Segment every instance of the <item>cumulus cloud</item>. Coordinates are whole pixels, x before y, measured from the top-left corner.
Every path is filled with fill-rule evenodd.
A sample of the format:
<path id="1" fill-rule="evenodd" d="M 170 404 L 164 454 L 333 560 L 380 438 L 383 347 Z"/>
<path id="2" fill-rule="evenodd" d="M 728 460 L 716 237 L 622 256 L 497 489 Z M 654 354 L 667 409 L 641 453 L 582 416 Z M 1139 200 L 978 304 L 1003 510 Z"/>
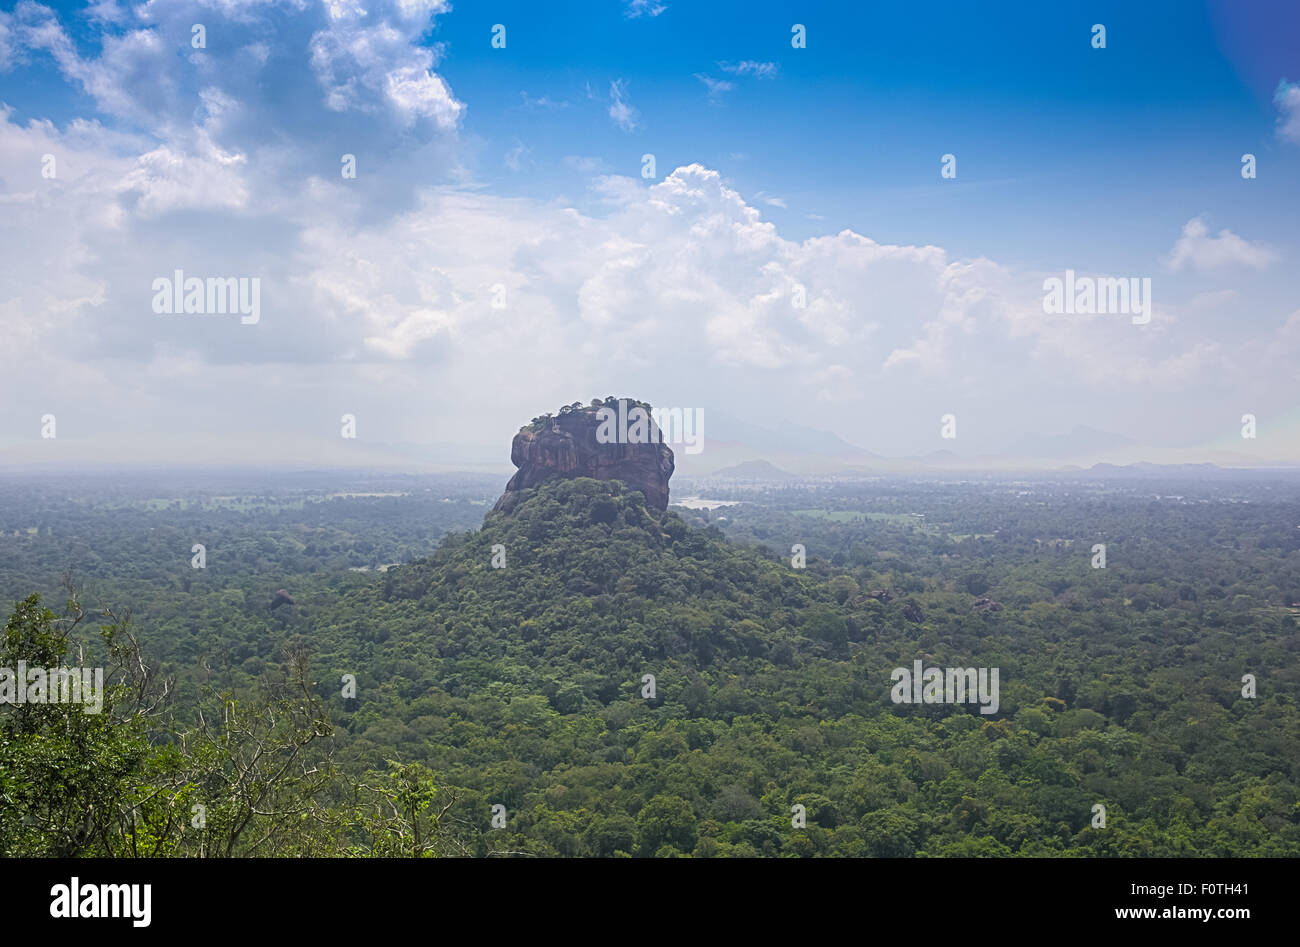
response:
<path id="1" fill-rule="evenodd" d="M 1144 393 L 1225 378 L 1234 361 L 1228 343 L 1192 336 L 1162 307 L 1142 330 L 1114 317 L 1047 318 L 1041 310 L 1041 281 L 991 260 L 952 259 L 942 247 L 883 244 L 851 229 L 792 240 L 762 214 L 782 198 L 741 192 L 713 168 L 688 163 L 655 182 L 620 176 L 597 177 L 583 211 L 560 199 L 503 197 L 456 179 L 459 104 L 444 79 L 426 83 L 438 54 L 418 42 L 444 3 L 415 1 L 288 8 L 292 42 L 270 35 L 264 4 L 227 2 L 179 7 L 176 24 L 227 17 L 231 41 L 207 53 L 157 56 L 147 40 L 163 27 L 138 15 L 110 25 L 121 47 L 91 58 L 69 44 L 53 14 L 30 5 L 0 21 L 29 53 L 54 56 L 70 82 L 87 89 L 113 123 L 17 121 L 1 109 L 0 254 L 0 395 L 7 407 L 0 436 L 15 438 L 23 420 L 57 409 L 61 432 L 100 430 L 146 438 L 153 432 L 209 433 L 242 460 L 256 459 L 272 434 L 316 432 L 336 450 L 338 414 L 357 413 L 367 437 L 400 442 L 463 437 L 477 443 L 552 405 L 620 390 L 666 403 L 780 414 L 796 403 L 816 403 L 822 426 L 847 436 L 868 423 L 862 441 L 914 439 L 918 423 L 978 394 L 988 411 L 1011 417 L 1035 385 Z M 199 277 L 258 277 L 263 313 L 256 326 L 220 316 L 161 316 L 150 309 L 151 283 L 178 270 Z M 1225 231 L 1214 238 L 1193 220 L 1180 266 L 1246 259 L 1259 249 Z M 620 79 L 610 89 L 610 119 L 629 131 L 640 121 Z M 600 157 L 564 157 L 567 168 L 590 176 L 606 169 Z M 338 161 L 347 152 L 357 158 L 358 178 L 342 179 Z M 528 151 L 518 141 L 504 160 L 525 167 Z M 44 154 L 57 156 L 58 177 L 41 177 Z M 140 64 L 156 65 L 158 81 L 147 89 Z M 302 459 L 335 457 L 317 443 Z"/>
<path id="2" fill-rule="evenodd" d="M 195 168 L 165 149 L 137 150 L 104 130 L 0 123 L 0 156 L 32 167 L 31 179 L 3 196 L 16 227 L 4 231 L 0 310 L 8 341 L 0 392 L 29 414 L 58 387 L 71 410 L 140 419 L 140 425 L 257 426 L 280 429 L 325 423 L 320 405 L 366 412 L 369 432 L 409 440 L 445 422 L 438 407 L 476 393 L 474 424 L 517 424 L 518 405 L 571 401 L 580 389 L 626 388 L 688 404 L 716 405 L 725 392 L 770 407 L 781 403 L 783 387 L 802 388 L 843 424 L 873 402 L 927 406 L 937 377 L 975 388 L 999 377 L 1069 374 L 1087 379 L 1103 364 L 1107 383 L 1177 384 L 1210 365 L 1212 350 L 1134 346 L 1117 358 L 1119 324 L 1085 327 L 1044 320 L 1039 299 L 1017 293 L 1014 275 L 990 261 L 952 261 L 940 247 L 885 245 L 849 230 L 799 241 L 787 239 L 714 169 L 688 164 L 650 186 L 630 177 L 605 177 L 594 182 L 609 212 L 598 217 L 567 206 L 450 186 L 424 188 L 403 211 L 375 218 L 344 181 L 321 179 L 265 210 L 247 196 L 258 191 L 257 168 L 215 152 Z M 180 267 L 191 275 L 260 276 L 263 320 L 255 327 L 218 317 L 160 317 L 149 309 L 151 280 Z M 40 182 L 39 153 L 56 149 L 83 172 L 74 179 Z M 178 184 L 191 176 L 209 181 L 192 195 Z M 184 422 L 179 407 L 169 391 L 194 400 Z M 504 290 L 505 310 L 492 305 L 498 286 Z"/>
<path id="3" fill-rule="evenodd" d="M 443 50 L 422 41 L 434 18 L 450 9 L 445 0 L 377 0 L 363 4 L 339 0 L 323 4 L 179 0 L 165 4 L 142 4 L 127 12 L 112 3 L 92 7 L 90 19 L 101 27 L 97 54 L 81 53 L 54 9 L 25 1 L 11 15 L 0 13 L 0 67 L 22 55 L 48 54 L 64 77 L 92 97 L 99 111 L 164 137 L 189 123 L 194 100 L 204 88 L 245 105 L 244 122 L 228 127 L 229 135 L 247 145 L 266 139 L 266 128 L 281 102 L 293 101 L 300 123 L 322 118 L 303 106 L 308 95 L 325 111 L 365 116 L 365 122 L 333 122 L 333 128 L 378 130 L 389 124 L 399 133 L 424 120 L 445 133 L 454 130 L 465 108 L 435 69 Z M 209 35 L 206 48 L 191 46 L 191 26 L 202 23 Z M 269 99 L 264 90 L 269 82 L 280 95 Z"/>
<path id="4" fill-rule="evenodd" d="M 331 27 L 316 32 L 310 40 L 311 66 L 325 91 L 325 100 L 331 111 L 369 110 L 376 99 L 382 99 L 407 126 L 420 118 L 428 118 L 447 131 L 456 127 L 464 106 L 455 99 L 445 81 L 432 70 L 440 49 L 418 46 L 418 27 L 396 28 L 387 20 L 367 23 L 363 12 L 355 8 L 333 14 Z"/>
<path id="5" fill-rule="evenodd" d="M 131 149 L 132 173 L 114 183 L 125 204 L 147 215 L 189 210 L 284 212 L 322 176 L 337 176 L 345 154 L 361 169 L 351 188 L 377 214 L 405 207 L 418 187 L 463 178 L 458 129 L 464 107 L 435 67 L 443 49 L 426 41 L 435 17 L 450 9 L 444 0 L 379 0 L 276 4 L 259 0 L 175 0 L 166 3 L 102 9 L 107 17 L 91 18 L 102 31 L 98 44 L 73 44 L 69 25 L 51 8 L 26 1 L 0 18 L 14 49 L 9 61 L 43 69 L 47 57 L 67 83 L 88 93 L 99 114 L 121 134 L 134 134 L 145 144 Z M 194 49 L 189 42 L 195 22 L 207 26 L 207 49 Z"/>
<path id="6" fill-rule="evenodd" d="M 1168 262 L 1171 269 L 1176 271 L 1188 268 L 1207 269 L 1233 265 L 1242 265 L 1257 269 L 1263 269 L 1275 262 L 1278 257 L 1276 252 L 1263 244 L 1249 242 L 1227 229 L 1220 230 L 1217 236 L 1211 236 L 1204 218 L 1196 217 L 1186 223 L 1169 256 Z"/>
<path id="7" fill-rule="evenodd" d="M 222 208 L 237 210 L 247 205 L 248 191 L 238 167 L 246 163 L 245 155 L 225 153 L 207 141 L 205 150 L 197 154 L 174 150 L 164 145 L 139 156 L 130 172 L 121 178 L 120 190 L 138 197 L 136 208 L 142 216 L 154 216 L 171 211 L 191 209 L 210 210 Z"/>

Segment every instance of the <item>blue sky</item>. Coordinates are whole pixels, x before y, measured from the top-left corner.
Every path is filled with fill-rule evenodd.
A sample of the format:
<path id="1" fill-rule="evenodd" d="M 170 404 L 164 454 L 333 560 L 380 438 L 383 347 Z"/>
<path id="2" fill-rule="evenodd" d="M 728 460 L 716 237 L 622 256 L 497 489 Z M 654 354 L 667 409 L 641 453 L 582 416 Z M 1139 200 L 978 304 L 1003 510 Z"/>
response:
<path id="1" fill-rule="evenodd" d="M 232 430 L 231 411 L 249 413 L 228 452 L 247 453 L 257 430 L 316 430 L 318 405 L 356 403 L 377 418 L 375 451 L 422 440 L 467 440 L 516 416 L 631 383 L 652 400 L 823 428 L 884 454 L 944 448 L 975 454 L 1084 423 L 1155 447 L 1300 460 L 1291 344 L 1300 348 L 1296 226 L 1300 205 L 1300 5 L 1278 2 L 867 5 L 818 3 L 484 3 L 230 0 L 106 3 L 0 4 L 0 101 L 7 107 L 0 184 L 16 216 L 0 288 L 0 318 L 21 319 L 39 351 L 95 364 L 115 392 L 86 404 L 60 390 L 15 392 L 29 414 L 51 399 L 86 417 L 85 436 L 134 427 L 135 449 L 167 455 L 149 431 L 177 424 L 206 444 Z M 261 275 L 274 316 L 240 333 L 213 321 L 160 323 L 139 309 L 140 285 L 182 263 L 197 270 Z M 1050 325 L 1037 310 L 1044 276 L 1065 271 L 1153 279 L 1156 319 L 1139 335 L 1121 319 Z M 375 381 L 446 404 L 493 377 L 475 415 L 437 409 L 394 413 L 375 393 Z M 183 384 L 202 405 L 181 419 L 148 399 L 149 378 Z M 55 228 L 66 214 L 68 259 L 24 259 L 24 247 L 47 245 L 19 228 Z M 935 412 L 960 404 L 969 414 L 966 442 L 933 444 Z M 1274 420 L 1259 444 L 1233 441 L 1235 419 L 1252 409 Z M 509 321 L 482 313 L 488 286 L 510 286 Z M 37 158 L 66 149 L 67 179 L 43 181 Z M 30 433 L 16 420 L 0 437 L 24 458 Z M 797 283 L 812 294 L 807 312 L 779 305 Z M 357 155 L 358 179 L 337 181 L 340 154 Z M 526 368 L 539 349 L 563 367 L 552 374 Z M 206 24 L 207 49 L 190 48 L 189 24 Z M 1241 178 L 1242 154 L 1256 155 L 1258 178 Z M 956 156 L 957 178 L 940 178 L 941 155 Z M 807 27 L 807 48 L 791 48 L 793 23 Z M 124 364 L 137 370 L 133 385 L 110 381 Z M 201 394 L 236 386 L 248 401 Z M 1106 26 L 1105 49 L 1091 45 L 1094 23 Z M 656 158 L 655 178 L 640 176 L 644 153 Z M 490 45 L 496 23 L 506 26 L 505 49 Z"/>
<path id="2" fill-rule="evenodd" d="M 1300 5 L 1282 2 L 1168 2 L 940 4 L 926 17 L 907 5 L 724 2 L 667 4 L 660 15 L 629 17 L 624 3 L 464 3 L 436 19 L 422 39 L 446 46 L 440 69 L 467 107 L 462 131 L 481 142 L 474 176 L 503 193 L 580 196 L 587 177 L 562 160 L 571 155 L 599 158 L 610 172 L 635 176 L 647 151 L 668 168 L 697 161 L 719 169 L 744 192 L 771 194 L 794 206 L 764 208 L 794 239 L 846 226 L 895 242 L 941 241 L 962 255 L 986 254 L 1046 267 L 1054 264 L 1041 236 L 1052 218 L 1097 201 L 1143 208 L 1124 230 L 1162 252 L 1169 229 L 1160 223 L 1193 208 L 1212 215 L 1251 215 L 1274 241 L 1288 237 L 1300 152 L 1276 141 L 1274 93 L 1281 78 L 1300 82 L 1300 52 L 1280 40 L 1300 36 Z M 94 99 L 43 67 L 40 58 L 5 77 L 6 98 L 18 119 L 49 118 L 57 122 L 95 113 Z M 1099 255 L 1098 266 L 1123 262 L 1135 245 L 1116 244 L 1111 215 L 1083 213 L 1051 248 Z M 52 3 L 85 53 L 97 51 L 99 33 L 83 16 L 85 3 Z M 629 133 L 608 121 L 609 85 L 623 81 L 639 127 Z M 1242 151 L 1256 152 L 1268 172 L 1245 188 L 1236 172 Z M 738 76 L 721 67 L 748 61 L 774 64 L 773 79 Z M 512 173 L 500 157 L 521 143 L 529 150 L 529 174 Z M 939 182 L 936 170 L 944 152 L 959 156 L 958 182 Z M 810 48 L 791 49 L 789 29 L 797 21 L 810 28 Z M 1090 27 L 1098 21 L 1107 25 L 1107 49 L 1091 48 Z M 498 22 L 508 27 L 506 49 L 490 48 L 491 28 Z M 711 96 L 698 75 L 733 83 L 734 89 Z"/>
<path id="3" fill-rule="evenodd" d="M 593 13 L 591 4 L 497 6 L 450 16 L 433 36 L 450 45 L 445 68 L 457 74 L 457 90 L 471 104 L 465 125 L 501 150 L 523 141 L 542 165 L 557 165 L 574 150 L 602 157 L 616 172 L 635 174 L 646 150 L 673 166 L 697 161 L 719 167 L 744 191 L 781 195 L 800 206 L 767 212 L 804 236 L 825 229 L 805 221 L 807 213 L 901 242 L 962 241 L 959 250 L 1050 264 L 1042 244 L 1043 218 L 1063 214 L 1068 201 L 1140 204 L 1152 222 L 1150 237 L 1162 251 L 1166 236 L 1153 220 L 1162 211 L 1176 218 L 1189 204 L 1236 213 L 1243 198 L 1255 198 L 1248 210 L 1273 224 L 1272 239 L 1288 235 L 1280 198 L 1293 196 L 1300 154 L 1275 142 L 1273 93 L 1287 66 L 1300 75 L 1300 52 L 1276 57 L 1278 77 L 1253 84 L 1239 61 L 1263 53 L 1256 45 L 1226 50 L 1212 10 L 1186 2 L 1142 3 L 939 5 L 929 17 L 906 5 L 713 3 L 670 5 L 661 16 L 627 20 L 613 3 Z M 624 79 L 641 126 L 630 134 L 598 120 L 611 80 Z M 482 175 L 501 188 L 575 187 L 560 172 L 512 182 L 513 174 L 485 160 Z M 1074 235 L 1091 252 L 1115 252 L 1112 221 L 1087 214 Z M 1245 193 L 1237 170 L 1242 150 L 1257 152 L 1271 172 Z M 776 78 L 737 77 L 718 66 L 749 60 L 776 64 Z M 958 154 L 960 188 L 939 182 L 936 171 L 942 153 Z M 485 50 L 491 23 L 509 20 L 507 51 Z M 790 48 L 789 24 L 808 21 L 810 49 Z M 1097 51 L 1087 42 L 1093 22 L 1107 24 L 1108 47 Z M 570 106 L 531 110 L 520 103 L 523 92 Z M 735 89 L 710 97 L 699 74 L 734 83 Z M 599 100 L 583 101 L 589 83 Z M 1219 170 L 1223 185 L 1206 187 Z"/>

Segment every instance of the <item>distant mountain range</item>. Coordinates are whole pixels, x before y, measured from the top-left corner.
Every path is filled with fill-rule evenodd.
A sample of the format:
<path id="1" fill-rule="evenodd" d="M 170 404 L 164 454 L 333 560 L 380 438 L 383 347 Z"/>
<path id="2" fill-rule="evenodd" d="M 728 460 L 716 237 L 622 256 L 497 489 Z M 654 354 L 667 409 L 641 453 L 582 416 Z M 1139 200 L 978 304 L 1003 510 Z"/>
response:
<path id="1" fill-rule="evenodd" d="M 1243 448 L 1152 447 L 1125 436 L 1080 425 L 1065 433 L 1029 433 L 997 453 L 964 454 L 953 448 L 942 448 L 917 456 L 889 457 L 867 451 L 826 432 L 789 425 L 775 431 L 724 417 L 713 425 L 711 416 L 704 451 L 693 456 L 676 449 L 677 471 L 682 477 L 763 480 L 787 480 L 813 476 L 869 476 L 932 472 L 995 472 L 1034 471 L 1089 472 L 1101 475 L 1128 476 L 1207 473 L 1218 469 L 1252 467 L 1295 467 L 1256 455 L 1253 442 L 1243 442 Z"/>
<path id="2" fill-rule="evenodd" d="M 832 433 L 783 421 L 768 427 L 718 412 L 709 412 L 702 452 L 688 453 L 682 444 L 672 444 L 677 477 L 773 480 L 831 476 L 880 476 L 934 473 L 1044 471 L 1089 471 L 1134 476 L 1150 467 L 1191 472 L 1211 467 L 1300 469 L 1296 460 L 1279 460 L 1298 443 L 1285 427 L 1267 440 L 1249 441 L 1227 434 L 1218 443 L 1180 447 L 1153 446 L 1125 436 L 1079 425 L 1064 433 L 1027 433 L 997 452 L 966 452 L 967 441 L 950 441 L 936 450 L 913 456 L 887 456 L 861 448 Z M 188 459 L 183 464 L 158 456 L 160 441 L 155 437 L 98 434 L 45 440 L 30 438 L 22 442 L 0 443 L 0 470 L 129 466 L 231 466 L 230 457 L 256 457 L 258 466 L 286 468 L 351 468 L 392 471 L 513 473 L 509 450 L 500 445 L 451 440 L 423 442 L 343 439 L 330 427 L 309 435 L 288 430 L 271 439 L 252 433 L 216 442 L 201 435 L 178 434 L 167 441 L 170 452 L 183 447 Z"/>
<path id="3" fill-rule="evenodd" d="M 799 479 L 798 475 L 793 474 L 779 468 L 764 459 L 745 462 L 715 471 L 711 476 L 720 479 L 725 479 L 771 481 L 790 481 Z"/>
<path id="4" fill-rule="evenodd" d="M 708 426 L 706 433 L 710 443 L 714 440 L 742 444 L 759 451 L 817 455 L 832 457 L 875 458 L 879 456 L 847 442 L 833 433 L 783 422 L 779 428 L 769 428 L 722 412 L 710 411 L 708 417 Z"/>
<path id="5" fill-rule="evenodd" d="M 1069 433 L 1057 434 L 1028 434 L 1020 438 L 1006 451 L 1008 455 L 1049 459 L 1066 459 L 1132 446 L 1135 442 L 1130 438 L 1077 424 Z"/>

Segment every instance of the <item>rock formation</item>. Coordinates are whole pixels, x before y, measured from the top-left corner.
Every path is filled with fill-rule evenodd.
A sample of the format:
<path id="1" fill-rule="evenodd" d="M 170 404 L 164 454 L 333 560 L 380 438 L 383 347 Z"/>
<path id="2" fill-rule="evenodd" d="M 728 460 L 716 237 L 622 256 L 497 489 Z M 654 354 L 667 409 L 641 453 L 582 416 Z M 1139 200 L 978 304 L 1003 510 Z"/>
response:
<path id="1" fill-rule="evenodd" d="M 553 479 L 587 477 L 602 480 L 619 480 L 645 495 L 647 507 L 663 511 L 668 505 L 669 481 L 674 469 L 674 456 L 649 416 L 649 406 L 631 399 L 610 399 L 585 406 L 578 404 L 563 407 L 557 416 L 545 415 L 522 427 L 512 441 L 511 460 L 518 469 L 493 510 L 509 513 L 519 501 L 522 491 Z M 645 412 L 645 421 L 641 422 L 641 412 Z"/>

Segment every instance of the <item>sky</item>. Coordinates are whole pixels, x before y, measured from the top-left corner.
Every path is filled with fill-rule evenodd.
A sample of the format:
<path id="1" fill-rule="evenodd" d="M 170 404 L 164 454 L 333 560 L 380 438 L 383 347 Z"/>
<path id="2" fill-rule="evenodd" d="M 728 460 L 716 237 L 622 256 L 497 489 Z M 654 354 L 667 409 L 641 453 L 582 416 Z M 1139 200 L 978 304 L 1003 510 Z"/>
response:
<path id="1" fill-rule="evenodd" d="M 776 433 L 819 430 L 883 456 L 1000 454 L 1086 428 L 1161 458 L 1300 464 L 1300 5 L 1285 0 L 890 5 L 750 2 L 450 3 L 443 0 L 169 0 L 39 4 L 0 2 L 0 463 L 403 464 L 431 456 L 502 454 L 519 425 L 562 404 L 614 394 L 704 413 L 724 440 L 727 418 Z M 1113 312 L 1045 312 L 1045 280 L 1075 276 L 1151 281 L 1148 318 Z M 257 321 L 229 313 L 157 312 L 157 279 L 257 279 Z"/>

